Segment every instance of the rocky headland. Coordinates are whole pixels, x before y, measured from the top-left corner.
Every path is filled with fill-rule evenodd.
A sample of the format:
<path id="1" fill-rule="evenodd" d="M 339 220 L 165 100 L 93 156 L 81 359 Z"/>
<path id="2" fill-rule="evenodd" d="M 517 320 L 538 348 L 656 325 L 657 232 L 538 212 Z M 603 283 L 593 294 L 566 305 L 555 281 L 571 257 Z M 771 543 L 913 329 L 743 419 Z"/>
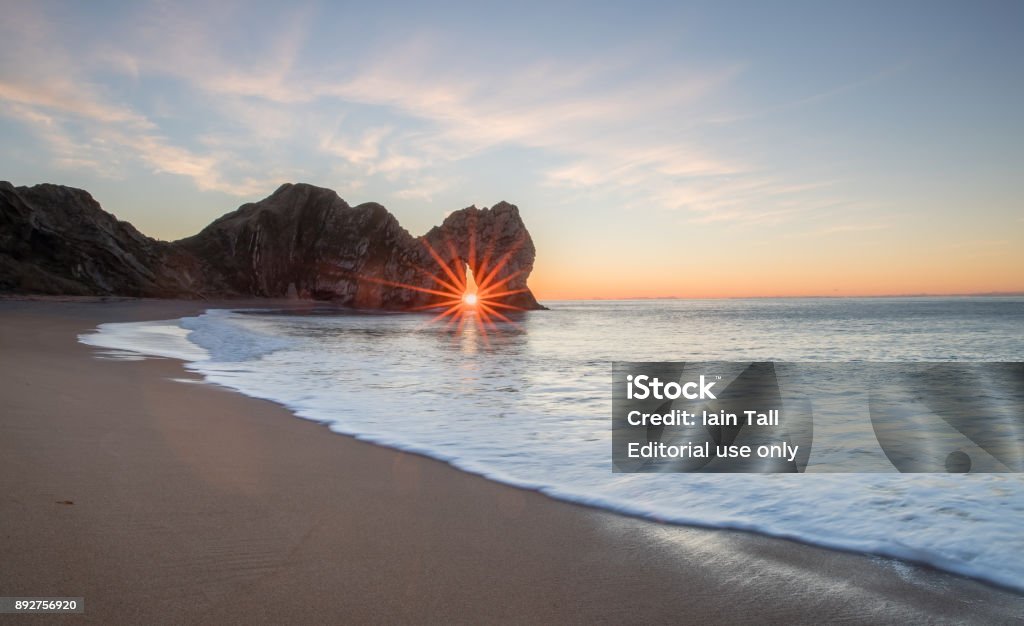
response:
<path id="1" fill-rule="evenodd" d="M 268 297 L 322 300 L 358 308 L 402 310 L 420 308 L 444 301 L 453 286 L 465 281 L 467 267 L 492 287 L 493 301 L 519 309 L 541 309 L 526 283 L 535 261 L 535 247 L 516 206 L 503 202 L 488 208 L 469 207 L 452 213 L 442 223 L 420 237 L 411 236 L 383 206 L 370 202 L 351 207 L 332 190 L 307 184 L 285 184 L 260 202 L 245 204 L 211 223 L 196 235 L 170 243 L 153 239 L 107 212 L 84 190 L 50 184 L 20 187 L 0 181 L 0 292 L 41 294 L 183 298 Z"/>

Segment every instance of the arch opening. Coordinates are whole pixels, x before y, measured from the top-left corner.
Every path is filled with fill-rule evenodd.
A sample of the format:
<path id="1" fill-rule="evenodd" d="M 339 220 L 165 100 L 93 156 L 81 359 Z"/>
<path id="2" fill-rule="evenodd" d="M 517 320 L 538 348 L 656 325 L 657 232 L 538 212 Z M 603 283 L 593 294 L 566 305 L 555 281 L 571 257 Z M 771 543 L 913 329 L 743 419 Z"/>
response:
<path id="1" fill-rule="evenodd" d="M 478 292 L 479 288 L 475 280 L 472 269 L 467 262 L 465 265 L 465 288 L 462 297 L 463 304 L 470 307 L 475 307 L 479 300 Z"/>

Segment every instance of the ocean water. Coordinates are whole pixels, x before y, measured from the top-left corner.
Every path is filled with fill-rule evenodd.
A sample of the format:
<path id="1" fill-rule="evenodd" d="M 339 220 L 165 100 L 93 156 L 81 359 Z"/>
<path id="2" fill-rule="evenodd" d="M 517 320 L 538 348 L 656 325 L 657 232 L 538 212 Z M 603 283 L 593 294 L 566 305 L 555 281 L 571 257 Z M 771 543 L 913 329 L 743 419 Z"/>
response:
<path id="1" fill-rule="evenodd" d="M 286 405 L 300 417 L 325 423 L 334 432 L 444 460 L 460 469 L 564 499 L 666 522 L 748 530 L 824 546 L 906 559 L 1024 591 L 1024 474 L 894 474 L 872 433 L 864 398 L 846 388 L 832 401 L 815 407 L 814 442 L 807 474 L 613 474 L 611 460 L 611 361 L 773 361 L 814 362 L 1024 361 L 1024 298 L 874 298 L 870 299 L 684 300 L 547 302 L 551 311 L 531 312 L 482 333 L 473 323 L 460 329 L 429 321 L 430 315 L 353 313 L 313 308 L 301 311 L 211 310 L 196 317 L 154 322 L 105 324 L 79 340 L 117 354 L 180 358 L 209 382 Z M 835 473 L 849 454 L 857 454 L 859 473 Z"/>

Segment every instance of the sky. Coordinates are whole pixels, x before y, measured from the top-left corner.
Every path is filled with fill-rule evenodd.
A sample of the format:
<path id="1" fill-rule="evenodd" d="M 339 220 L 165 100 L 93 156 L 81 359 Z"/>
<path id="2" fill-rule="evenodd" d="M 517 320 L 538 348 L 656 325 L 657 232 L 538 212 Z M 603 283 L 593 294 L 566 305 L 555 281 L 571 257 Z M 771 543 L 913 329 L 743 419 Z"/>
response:
<path id="1" fill-rule="evenodd" d="M 453 210 L 505 201 L 518 205 L 538 250 L 530 285 L 541 300 L 574 298 L 822 296 L 1024 292 L 1024 2 L 623 2 L 461 3 L 29 2 L 0 0 L 0 178 L 21 186 L 49 182 L 85 188 L 108 210 L 151 236 L 169 241 L 193 234 L 220 215 L 269 195 L 283 182 L 306 182 L 334 189 L 350 204 L 380 201 L 414 234 L 422 234 Z"/>

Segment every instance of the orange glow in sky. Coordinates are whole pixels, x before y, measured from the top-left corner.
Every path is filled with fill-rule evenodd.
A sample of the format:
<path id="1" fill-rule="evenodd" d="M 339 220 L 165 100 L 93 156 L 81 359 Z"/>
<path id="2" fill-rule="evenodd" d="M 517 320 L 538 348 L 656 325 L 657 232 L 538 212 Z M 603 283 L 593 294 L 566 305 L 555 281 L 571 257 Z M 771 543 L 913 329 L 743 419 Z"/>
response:
<path id="1" fill-rule="evenodd" d="M 562 237 L 546 237 L 544 232 L 533 231 L 538 253 L 528 285 L 538 299 L 710 298 L 991 294 L 1024 292 L 1024 243 L 1018 235 L 1021 222 L 978 219 L 967 226 L 924 224 L 911 215 L 892 219 L 885 228 L 807 234 L 787 225 L 751 225 L 726 228 L 697 224 L 688 227 L 686 237 L 670 231 L 630 233 L 631 223 L 624 218 L 614 237 L 606 233 L 585 233 L 612 244 L 582 248 Z M 641 221 L 642 215 L 627 215 L 626 219 Z M 1003 231 L 997 238 L 990 233 Z"/>

